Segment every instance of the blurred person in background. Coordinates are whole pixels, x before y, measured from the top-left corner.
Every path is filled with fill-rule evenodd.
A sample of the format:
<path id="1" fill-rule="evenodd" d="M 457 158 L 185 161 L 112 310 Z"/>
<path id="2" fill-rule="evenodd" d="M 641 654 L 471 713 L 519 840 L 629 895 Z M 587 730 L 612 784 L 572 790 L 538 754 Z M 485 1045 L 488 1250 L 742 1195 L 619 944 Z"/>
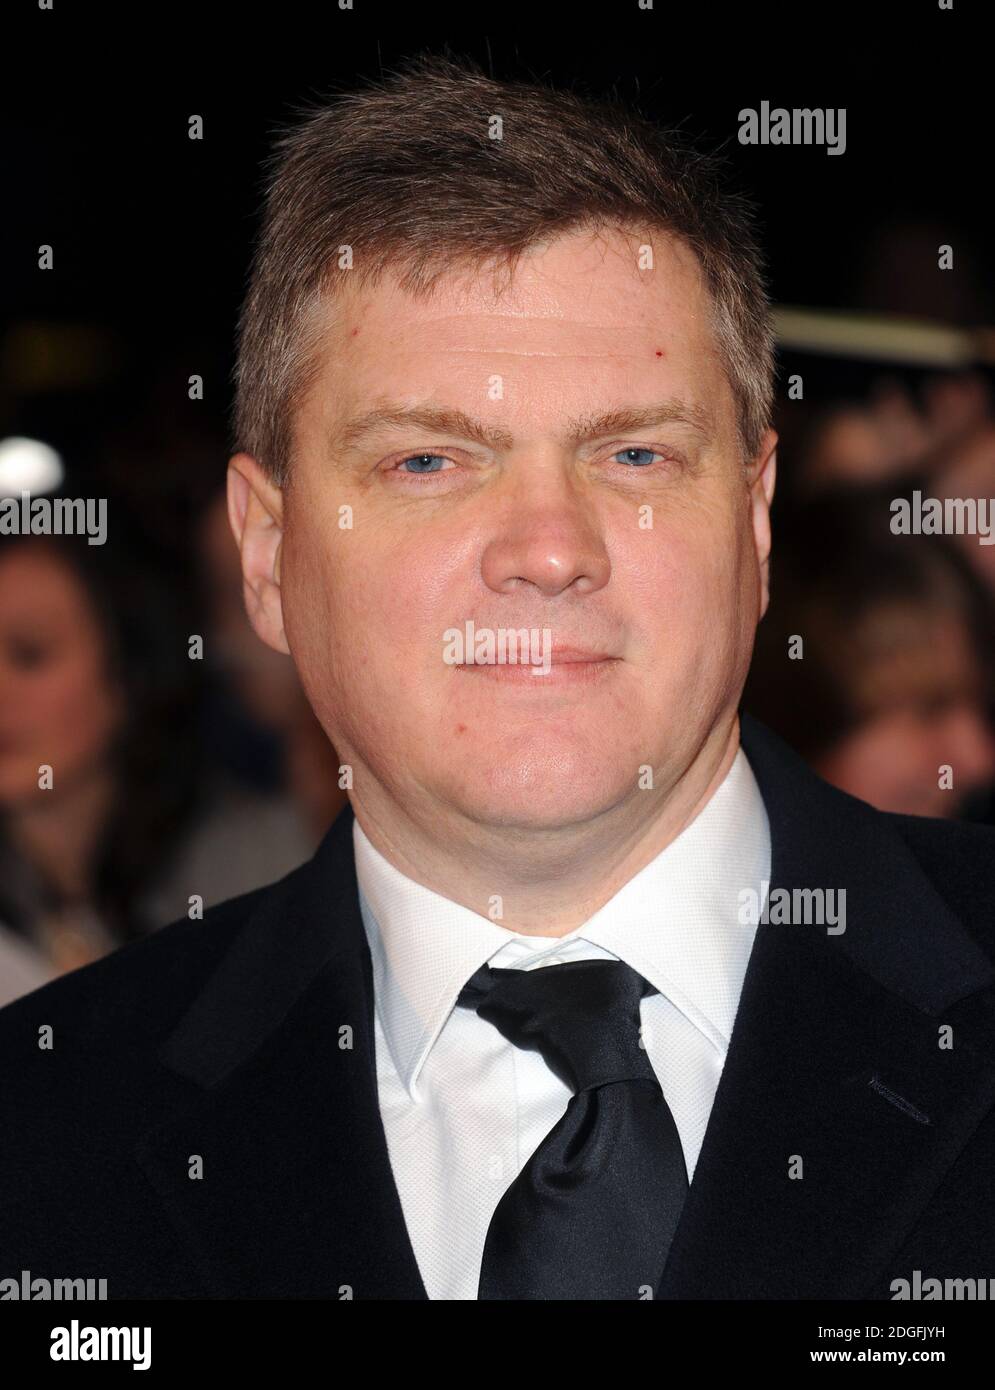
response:
<path id="1" fill-rule="evenodd" d="M 176 843 L 195 803 L 199 772 L 194 741 L 195 669 L 187 657 L 186 631 L 168 594 L 147 565 L 138 568 L 113 543 L 90 547 L 85 536 L 5 536 L 0 544 L 0 922 L 34 961 L 34 974 L 56 975 L 86 963 L 144 932 L 151 924 L 142 902 L 145 886 Z M 21 981 L 8 974 L 0 989 L 9 994 Z M 44 785 L 43 768 L 51 767 L 51 787 Z"/>
<path id="2" fill-rule="evenodd" d="M 166 572 L 167 557 L 146 552 L 140 559 L 118 540 L 90 547 L 85 536 L 5 536 L 0 543 L 0 1002 L 7 1002 L 190 911 L 193 895 L 206 907 L 283 875 L 308 858 L 341 803 L 330 750 L 294 678 L 270 680 L 271 709 L 278 707 L 300 805 L 291 794 L 241 785 L 217 760 L 202 719 L 211 662 L 190 660 L 190 636 L 203 632 L 207 657 L 215 641 L 210 618 L 202 623 L 195 595 Z M 252 642 L 262 649 L 242 609 L 241 621 Z M 51 766 L 51 787 L 42 785 L 42 768 Z M 238 569 L 238 555 L 228 531 L 227 542 Z"/>
<path id="3" fill-rule="evenodd" d="M 929 475 L 945 472 L 948 463 L 978 437 L 990 437 L 995 428 L 990 387 L 983 374 L 975 371 L 940 373 L 924 378 L 915 396 L 899 378 L 885 374 L 872 380 L 865 400 L 853 399 L 834 400 L 816 413 L 803 444 L 794 451 L 797 465 L 792 483 L 800 498 L 845 486 L 875 486 L 889 479 L 900 479 L 917 470 Z M 995 468 L 990 468 L 984 481 L 990 493 Z"/>
<path id="4" fill-rule="evenodd" d="M 930 462 L 927 485 L 928 495 L 940 499 L 988 499 L 991 507 L 995 510 L 995 419 L 989 417 L 977 423 L 951 447 L 935 451 Z M 951 538 L 983 585 L 991 604 L 995 608 L 995 544 L 980 544 L 977 536 L 966 531 Z"/>
<path id="5" fill-rule="evenodd" d="M 976 421 L 946 448 L 935 450 L 929 462 L 927 487 L 929 495 L 945 504 L 948 499 L 986 499 L 990 508 L 995 510 L 995 418 L 990 414 Z M 953 533 L 949 542 L 957 548 L 984 591 L 989 613 L 995 613 L 995 544 L 979 544 L 979 537 L 965 530 L 962 534 Z M 995 776 L 968 800 L 965 813 L 973 819 L 995 825 Z M 989 660 L 993 658 L 989 645 Z"/>
<path id="6" fill-rule="evenodd" d="M 966 564 L 945 537 L 893 535 L 889 526 L 894 487 L 828 493 L 790 518 L 778 543 L 777 571 L 769 611 L 759 630 L 754 661 L 744 694 L 744 707 L 782 734 L 829 782 L 883 810 L 906 814 L 953 817 L 995 776 L 995 743 L 992 732 L 991 609 Z"/>

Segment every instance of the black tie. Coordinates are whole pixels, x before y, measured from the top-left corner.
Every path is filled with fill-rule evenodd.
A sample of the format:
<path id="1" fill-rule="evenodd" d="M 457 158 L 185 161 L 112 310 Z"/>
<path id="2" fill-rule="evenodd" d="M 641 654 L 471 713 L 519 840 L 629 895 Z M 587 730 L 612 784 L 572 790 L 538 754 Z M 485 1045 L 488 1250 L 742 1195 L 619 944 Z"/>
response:
<path id="1" fill-rule="evenodd" d="M 526 970 L 479 968 L 462 991 L 456 1003 L 476 1010 L 517 1047 L 539 1051 L 549 1066 L 574 1092 L 564 1113 L 499 1200 L 486 1235 L 478 1292 L 480 1300 L 640 1300 L 659 1283 L 689 1184 L 678 1130 L 639 1037 L 641 996 L 657 991 L 625 962 L 601 959 L 566 962 Z"/>

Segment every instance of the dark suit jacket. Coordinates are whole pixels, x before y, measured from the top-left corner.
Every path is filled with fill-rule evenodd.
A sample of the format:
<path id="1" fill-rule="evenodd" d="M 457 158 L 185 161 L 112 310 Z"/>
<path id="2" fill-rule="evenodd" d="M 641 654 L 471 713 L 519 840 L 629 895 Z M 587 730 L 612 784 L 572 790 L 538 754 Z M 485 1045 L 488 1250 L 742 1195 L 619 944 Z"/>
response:
<path id="1" fill-rule="evenodd" d="M 391 1172 L 376 1095 L 371 964 L 360 916 L 347 808 L 308 863 L 275 884 L 217 906 L 200 921 L 182 920 L 0 1010 L 0 1275 L 107 1278 L 109 1296 L 426 1298 Z M 772 822 L 772 887 L 846 889 L 846 931 L 836 936 L 817 926 L 759 926 L 729 1050 L 693 1181 L 657 1298 L 890 1298 L 892 1279 L 995 1277 L 995 833 L 985 827 L 881 814 L 821 781 L 767 729 L 744 717 L 743 740 Z M 953 1047 L 939 1046 L 941 1025 L 951 1025 Z M 794 1155 L 803 1159 L 803 1178 L 788 1176 Z M 52 1049 L 38 1047 L 44 1027 L 53 1029 Z M 192 1155 L 202 1159 L 203 1177 L 190 1178 Z"/>

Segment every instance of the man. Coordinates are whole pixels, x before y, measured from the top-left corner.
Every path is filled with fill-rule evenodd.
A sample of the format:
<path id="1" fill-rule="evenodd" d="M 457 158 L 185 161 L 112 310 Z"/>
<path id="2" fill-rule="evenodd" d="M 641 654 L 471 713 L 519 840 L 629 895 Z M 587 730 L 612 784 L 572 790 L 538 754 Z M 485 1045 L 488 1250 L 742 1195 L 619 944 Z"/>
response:
<path id="1" fill-rule="evenodd" d="M 636 117 L 567 94 L 492 81 L 446 60 L 422 59 L 386 83 L 317 110 L 281 141 L 241 329 L 229 500 L 250 617 L 262 640 L 292 656 L 317 716 L 340 756 L 351 803 L 307 866 L 33 994 L 2 1012 L 4 1268 L 107 1277 L 110 1296 L 319 1296 L 332 1299 L 890 1298 L 895 1278 L 985 1273 L 992 1253 L 995 1128 L 991 937 L 995 874 L 992 837 L 974 828 L 886 816 L 827 786 L 760 725 L 737 716 L 757 624 L 765 610 L 776 438 L 769 426 L 773 350 L 759 254 L 748 208 L 723 190 L 712 162 Z"/>

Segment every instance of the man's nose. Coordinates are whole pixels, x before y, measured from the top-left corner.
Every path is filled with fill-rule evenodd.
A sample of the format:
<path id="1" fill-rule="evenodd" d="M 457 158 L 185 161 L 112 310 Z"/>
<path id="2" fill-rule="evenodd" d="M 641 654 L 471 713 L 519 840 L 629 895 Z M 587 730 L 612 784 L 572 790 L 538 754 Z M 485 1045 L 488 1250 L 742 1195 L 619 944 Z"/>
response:
<path id="1" fill-rule="evenodd" d="M 499 505 L 491 537 L 484 551 L 481 568 L 484 581 L 494 592 L 509 593 L 529 584 L 549 598 L 571 589 L 576 593 L 592 593 L 607 584 L 611 568 L 604 537 L 590 497 L 569 477 L 552 468 L 536 469 L 527 480 L 515 482 Z"/>

